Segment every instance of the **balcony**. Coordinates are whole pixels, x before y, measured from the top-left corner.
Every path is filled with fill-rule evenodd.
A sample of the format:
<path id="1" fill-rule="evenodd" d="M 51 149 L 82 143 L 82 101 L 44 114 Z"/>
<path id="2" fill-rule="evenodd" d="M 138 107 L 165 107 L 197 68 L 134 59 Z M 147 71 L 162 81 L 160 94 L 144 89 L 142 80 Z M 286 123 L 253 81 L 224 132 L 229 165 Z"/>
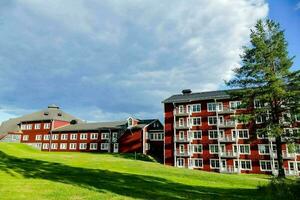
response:
<path id="1" fill-rule="evenodd" d="M 192 127 L 186 122 L 179 124 L 179 122 L 176 122 L 175 127 L 177 129 L 188 129 Z"/>
<path id="2" fill-rule="evenodd" d="M 222 123 L 219 123 L 219 127 L 222 128 L 234 128 L 235 127 L 237 123 L 233 120 L 226 120 Z"/>
<path id="3" fill-rule="evenodd" d="M 234 166 L 228 166 L 226 167 L 221 167 L 220 169 L 220 173 L 230 173 L 230 174 L 234 173 L 238 173 L 238 169 L 233 167 Z"/>
<path id="4" fill-rule="evenodd" d="M 233 109 L 227 106 L 225 106 L 225 108 L 224 106 L 222 110 L 218 110 L 218 112 L 217 110 L 218 114 L 233 114 L 235 111 L 235 109 Z"/>
<path id="5" fill-rule="evenodd" d="M 299 171 L 296 170 L 284 169 L 286 177 L 287 176 L 299 176 Z"/>
<path id="6" fill-rule="evenodd" d="M 178 136 L 175 137 L 175 142 L 180 143 L 188 143 L 192 141 L 194 139 L 191 137 L 186 137 L 186 136 L 183 138 L 182 138 Z"/>
<path id="7" fill-rule="evenodd" d="M 271 152 L 270 153 L 270 157 L 276 159 L 277 159 L 277 151 L 275 150 Z"/>
<path id="8" fill-rule="evenodd" d="M 185 150 L 185 151 L 182 152 L 178 150 L 176 152 L 176 156 L 179 157 L 188 157 L 192 156 L 192 152 L 190 151 Z"/>
<path id="9" fill-rule="evenodd" d="M 233 158 L 237 157 L 237 153 L 232 151 L 224 151 L 226 152 L 221 152 L 220 155 L 221 157 L 226 158 Z"/>
<path id="10" fill-rule="evenodd" d="M 188 116 L 190 114 L 188 110 L 184 107 L 183 109 L 176 108 L 174 111 L 174 115 L 177 116 Z"/>
<path id="11" fill-rule="evenodd" d="M 236 142 L 237 140 L 237 139 L 232 137 L 231 135 L 227 135 L 227 136 L 222 137 L 218 140 L 221 142 L 230 142 L 228 143 L 232 142 Z"/>
<path id="12" fill-rule="evenodd" d="M 293 159 L 297 156 L 296 155 L 295 153 L 289 153 L 288 151 L 284 150 L 283 149 L 282 154 L 283 159 Z"/>

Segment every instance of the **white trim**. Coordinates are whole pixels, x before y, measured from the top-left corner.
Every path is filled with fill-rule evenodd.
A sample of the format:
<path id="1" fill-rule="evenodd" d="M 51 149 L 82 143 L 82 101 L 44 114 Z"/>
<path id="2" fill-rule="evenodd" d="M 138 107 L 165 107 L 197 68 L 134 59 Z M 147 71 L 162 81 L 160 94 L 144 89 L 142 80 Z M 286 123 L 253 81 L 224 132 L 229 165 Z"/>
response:
<path id="1" fill-rule="evenodd" d="M 82 150 L 88 149 L 87 148 L 87 143 L 80 143 L 79 145 L 79 149 Z"/>
<path id="2" fill-rule="evenodd" d="M 70 143 L 69 145 L 69 149 L 72 150 L 76 150 L 77 146 L 77 143 Z"/>
<path id="3" fill-rule="evenodd" d="M 238 162 L 239 165 L 239 169 L 242 170 L 252 171 L 252 160 L 248 159 L 238 159 L 240 160 L 235 159 L 233 160 L 234 166 L 235 169 L 235 162 L 238 161 L 239 163 Z M 242 168 L 242 164 L 241 163 L 244 162 L 250 162 L 250 169 L 244 169 Z"/>
<path id="4" fill-rule="evenodd" d="M 189 113 L 200 113 L 201 112 L 201 103 L 196 103 L 198 104 L 191 104 L 189 105 L 190 107 Z M 200 111 L 193 111 L 193 106 L 198 106 L 199 104 L 200 110 Z"/>
<path id="5" fill-rule="evenodd" d="M 193 126 L 202 126 L 202 121 L 201 117 L 190 117 L 191 121 L 190 119 L 190 124 Z M 200 124 L 194 124 L 194 119 L 200 119 Z"/>
<path id="6" fill-rule="evenodd" d="M 98 144 L 96 143 L 90 143 L 90 150 L 97 150 L 98 148 Z"/>
<path id="7" fill-rule="evenodd" d="M 251 155 L 251 148 L 250 144 L 238 144 L 238 146 L 237 150 L 239 150 L 238 154 L 239 153 L 241 155 Z M 245 153 L 241 152 L 241 146 L 248 146 L 249 148 L 249 153 Z M 233 144 L 232 146 L 233 152 L 238 153 L 236 152 L 235 152 L 235 148 L 233 147 L 237 146 L 237 144 Z"/>

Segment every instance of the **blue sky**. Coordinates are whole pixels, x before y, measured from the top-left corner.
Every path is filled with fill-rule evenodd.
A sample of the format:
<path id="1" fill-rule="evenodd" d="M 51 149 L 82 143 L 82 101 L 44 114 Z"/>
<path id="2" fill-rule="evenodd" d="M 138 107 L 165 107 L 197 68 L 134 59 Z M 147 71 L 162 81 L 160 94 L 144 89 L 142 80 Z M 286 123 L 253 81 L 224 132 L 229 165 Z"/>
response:
<path id="1" fill-rule="evenodd" d="M 142 1 L 138 0 L 99 0 L 0 0 L 0 7 L 0 111 L 0 121 L 44 108 L 51 103 L 57 104 L 64 110 L 83 119 L 91 121 L 100 121 L 124 119 L 130 115 L 142 118 L 162 118 L 163 114 L 162 100 L 172 94 L 180 92 L 183 88 L 191 88 L 194 92 L 224 88 L 223 80 L 232 77 L 232 68 L 240 65 L 239 55 L 243 45 L 247 45 L 249 38 L 249 30 L 259 18 L 270 17 L 280 22 L 285 30 L 291 55 L 297 55 L 294 69 L 300 66 L 299 41 L 300 7 L 298 1 L 236 0 L 234 4 L 230 1 L 218 0 L 163 0 Z"/>

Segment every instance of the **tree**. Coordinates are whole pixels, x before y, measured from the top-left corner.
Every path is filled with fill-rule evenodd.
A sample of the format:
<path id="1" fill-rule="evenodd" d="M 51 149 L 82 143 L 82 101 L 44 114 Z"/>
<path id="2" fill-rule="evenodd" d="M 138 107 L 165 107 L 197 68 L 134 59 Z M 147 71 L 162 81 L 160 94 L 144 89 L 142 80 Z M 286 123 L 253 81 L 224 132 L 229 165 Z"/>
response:
<path id="1" fill-rule="evenodd" d="M 242 67 L 234 69 L 235 74 L 233 78 L 225 83 L 230 87 L 239 89 L 229 92 L 232 97 L 242 99 L 242 104 L 250 109 L 251 111 L 246 118 L 253 123 L 257 133 L 266 135 L 269 137 L 275 137 L 278 163 L 278 177 L 285 178 L 285 174 L 283 166 L 282 147 L 283 140 L 286 142 L 294 142 L 299 133 L 284 133 L 284 127 L 290 127 L 295 123 L 296 117 L 300 112 L 300 70 L 291 70 L 293 63 L 293 57 L 289 57 L 287 49 L 287 43 L 284 36 L 284 31 L 280 29 L 280 24 L 268 19 L 266 20 L 258 20 L 256 26 L 251 30 L 250 39 L 250 45 L 243 48 L 243 54 L 241 55 L 242 63 Z M 258 118 L 263 122 L 257 125 L 253 122 Z"/>

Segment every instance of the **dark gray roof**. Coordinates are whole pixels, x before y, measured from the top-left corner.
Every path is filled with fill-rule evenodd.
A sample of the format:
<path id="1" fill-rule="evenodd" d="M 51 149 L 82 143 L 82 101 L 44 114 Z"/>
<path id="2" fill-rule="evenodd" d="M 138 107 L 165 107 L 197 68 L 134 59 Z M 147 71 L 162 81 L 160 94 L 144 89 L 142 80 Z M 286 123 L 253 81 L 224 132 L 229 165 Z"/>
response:
<path id="1" fill-rule="evenodd" d="M 71 125 L 66 126 L 58 128 L 52 131 L 55 132 L 74 131 L 79 131 L 96 130 L 104 129 L 113 128 L 111 129 L 116 128 L 116 129 L 121 128 L 127 124 L 127 121 L 116 121 L 112 122 L 105 122 L 87 123 L 82 123 Z"/>
<path id="2" fill-rule="evenodd" d="M 25 115 L 21 117 L 21 122 L 32 121 L 38 121 L 51 120 L 55 120 L 68 121 L 69 122 L 73 120 L 77 120 L 78 122 L 82 122 L 81 120 L 63 111 L 57 106 L 53 104 L 51 105 L 49 105 L 48 108 L 40 111 Z"/>
<path id="3" fill-rule="evenodd" d="M 239 89 L 236 89 L 232 90 L 225 90 L 211 91 L 194 93 L 186 94 L 177 94 L 170 97 L 164 100 L 162 103 L 177 103 L 190 102 L 200 100 L 205 100 L 224 99 L 230 99 L 230 95 L 226 92 L 233 91 L 237 90 Z"/>

